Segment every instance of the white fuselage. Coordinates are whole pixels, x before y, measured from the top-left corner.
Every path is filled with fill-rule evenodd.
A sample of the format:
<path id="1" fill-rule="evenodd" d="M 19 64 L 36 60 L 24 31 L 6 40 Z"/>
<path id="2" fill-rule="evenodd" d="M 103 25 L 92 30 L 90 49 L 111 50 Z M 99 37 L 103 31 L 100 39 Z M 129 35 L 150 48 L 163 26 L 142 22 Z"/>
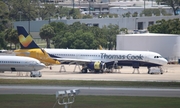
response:
<path id="1" fill-rule="evenodd" d="M 26 71 L 28 72 L 32 71 L 36 71 L 44 68 L 45 66 L 44 64 L 40 63 L 40 61 L 36 59 L 28 57 L 12 56 L 0 56 L 0 71 Z"/>
<path id="2" fill-rule="evenodd" d="M 156 64 L 160 66 L 167 64 L 167 60 L 165 58 L 161 57 L 161 55 L 157 53 L 148 51 L 127 51 L 109 50 L 87 50 L 69 49 L 43 49 L 52 57 L 57 58 L 57 57 L 61 60 L 68 61 L 66 60 L 73 61 L 86 61 L 84 62 L 90 61 L 94 62 L 94 61 L 109 62 L 113 61 L 124 62 L 135 61 L 148 63 L 152 64 Z"/>

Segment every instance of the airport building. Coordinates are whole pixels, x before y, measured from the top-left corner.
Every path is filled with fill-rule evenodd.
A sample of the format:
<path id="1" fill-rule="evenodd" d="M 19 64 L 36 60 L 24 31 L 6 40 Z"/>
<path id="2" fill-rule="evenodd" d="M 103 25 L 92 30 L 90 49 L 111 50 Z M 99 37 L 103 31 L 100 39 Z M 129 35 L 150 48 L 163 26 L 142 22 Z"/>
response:
<path id="1" fill-rule="evenodd" d="M 160 54 L 165 58 L 170 61 L 178 61 L 176 60 L 180 59 L 180 35 L 168 34 L 161 34 L 149 33 L 146 33 L 142 34 L 123 34 L 117 35 L 117 50 L 129 50 L 146 51 L 152 51 L 156 52 Z"/>
<path id="2" fill-rule="evenodd" d="M 156 1 L 150 0 L 145 1 L 143 0 L 89 0 L 60 0 L 41 0 L 43 6 L 44 2 L 48 2 L 53 3 L 56 7 L 63 6 L 72 8 L 74 2 L 74 8 L 86 9 L 81 11 L 83 12 L 87 12 L 87 14 L 91 14 L 95 13 L 95 14 L 92 19 L 74 19 L 72 18 L 68 19 L 65 17 L 61 18 L 59 17 L 55 19 L 56 18 L 51 17 L 50 20 L 39 20 L 42 19 L 38 17 L 36 21 L 20 21 L 22 20 L 13 23 L 15 29 L 17 27 L 16 26 L 20 25 L 24 26 L 27 31 L 31 33 L 32 37 L 36 39 L 40 39 L 39 32 L 41 28 L 44 24 L 48 24 L 50 22 L 62 22 L 69 25 L 74 23 L 75 22 L 79 22 L 87 24 L 89 26 L 97 26 L 101 28 L 101 27 L 111 25 L 109 24 L 118 25 L 120 29 L 121 28 L 126 28 L 131 31 L 136 30 L 140 30 L 147 29 L 147 27 L 156 23 L 156 21 L 164 19 L 167 20 L 177 18 L 179 18 L 179 15 L 174 17 L 172 9 L 173 8 L 162 5 L 157 5 Z M 163 16 L 161 13 L 160 16 L 155 16 L 153 13 L 152 16 L 143 16 L 145 15 L 140 16 L 140 13 L 145 9 L 154 9 L 165 10 L 170 16 Z M 109 18 L 109 16 L 105 17 L 97 17 L 96 14 L 100 15 L 105 13 L 114 14 L 118 14 L 118 17 L 113 16 L 112 18 Z M 127 13 L 129 12 L 131 13 L 130 17 L 124 17 L 123 14 Z M 135 12 L 139 13 L 137 17 L 132 17 L 132 14 Z M 90 12 L 90 7 L 94 9 Z"/>
<path id="3" fill-rule="evenodd" d="M 58 22 L 62 22 L 69 25 L 69 24 L 73 24 L 75 22 L 79 22 L 84 23 L 90 26 L 97 26 L 101 28 L 102 27 L 106 25 L 106 26 L 110 25 L 108 24 L 119 25 L 119 28 L 127 28 L 129 30 L 140 30 L 147 29 L 147 27 L 156 23 L 156 21 L 164 19 L 167 20 L 177 18 L 179 18 L 179 15 L 175 15 L 177 16 L 157 16 L 145 17 L 147 16 L 141 17 L 127 17 L 109 18 L 102 18 L 84 19 L 51 19 L 51 23 L 53 21 Z M 41 28 L 44 24 L 48 24 L 49 22 L 49 20 L 43 20 L 41 21 L 22 21 L 14 22 L 14 27 L 16 30 L 16 26 L 20 25 L 24 26 L 27 31 L 30 30 L 31 34 L 33 37 L 34 38 L 40 38 L 39 33 L 39 32 Z"/>

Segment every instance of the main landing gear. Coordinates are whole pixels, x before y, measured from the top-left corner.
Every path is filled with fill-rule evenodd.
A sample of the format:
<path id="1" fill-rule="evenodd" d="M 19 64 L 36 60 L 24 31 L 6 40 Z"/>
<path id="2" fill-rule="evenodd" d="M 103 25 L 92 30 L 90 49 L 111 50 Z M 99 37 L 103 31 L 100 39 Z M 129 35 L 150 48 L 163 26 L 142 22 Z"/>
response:
<path id="1" fill-rule="evenodd" d="M 93 73 L 103 73 L 105 71 L 102 69 L 98 70 L 90 70 L 86 68 L 82 68 L 81 72 L 83 73 L 87 73 L 88 71 L 88 70 L 92 72 L 93 71 L 95 72 Z"/>
<path id="2" fill-rule="evenodd" d="M 139 75 L 140 73 L 139 68 L 134 68 L 133 73 L 134 75 L 135 71 L 136 69 Z"/>

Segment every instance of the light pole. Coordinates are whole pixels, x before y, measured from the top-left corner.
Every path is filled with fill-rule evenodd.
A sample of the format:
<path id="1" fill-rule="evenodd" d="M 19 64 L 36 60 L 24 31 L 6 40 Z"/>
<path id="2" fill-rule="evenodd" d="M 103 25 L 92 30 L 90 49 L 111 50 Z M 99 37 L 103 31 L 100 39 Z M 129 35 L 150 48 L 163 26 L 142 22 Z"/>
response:
<path id="1" fill-rule="evenodd" d="M 160 12 L 160 16 L 162 16 L 162 7 L 160 6 L 158 7 Z"/>
<path id="2" fill-rule="evenodd" d="M 90 14 L 90 0 L 88 0 L 89 2 L 89 16 Z"/>
<path id="3" fill-rule="evenodd" d="M 144 1 L 144 12 L 145 10 L 145 0 Z"/>
<path id="4" fill-rule="evenodd" d="M 123 28 L 127 28 L 126 25 L 126 19 L 127 15 L 126 17 L 127 13 L 125 13 L 127 9 L 128 8 L 123 8 L 125 15 L 125 27 Z"/>
<path id="5" fill-rule="evenodd" d="M 20 13 L 19 21 L 21 21 L 21 17 L 22 11 L 18 11 L 19 15 Z"/>
<path id="6" fill-rule="evenodd" d="M 118 14 L 118 25 L 120 29 L 120 5 L 118 9 L 117 8 Z"/>
<path id="7" fill-rule="evenodd" d="M 75 96 L 79 94 L 80 92 L 80 90 L 78 89 L 74 89 L 72 90 L 58 91 L 56 93 L 56 101 L 53 107 L 54 108 L 57 102 L 59 105 L 64 105 L 64 108 L 68 108 L 68 105 L 74 103 L 75 99 Z"/>
<path id="8" fill-rule="evenodd" d="M 30 13 L 30 3 L 32 2 L 29 2 L 28 13 L 29 13 L 29 17 L 28 26 L 29 24 L 28 31 L 30 35 L 30 16 L 31 18 Z"/>
<path id="9" fill-rule="evenodd" d="M 108 40 L 107 45 L 107 50 L 109 50 L 109 44 L 110 42 Z"/>
<path id="10" fill-rule="evenodd" d="M 72 2 L 73 6 L 73 10 L 74 10 L 75 4 L 74 0 L 72 0 L 73 4 Z"/>
<path id="11" fill-rule="evenodd" d="M 48 23 L 50 24 L 51 20 L 50 13 L 49 14 L 49 19 Z"/>

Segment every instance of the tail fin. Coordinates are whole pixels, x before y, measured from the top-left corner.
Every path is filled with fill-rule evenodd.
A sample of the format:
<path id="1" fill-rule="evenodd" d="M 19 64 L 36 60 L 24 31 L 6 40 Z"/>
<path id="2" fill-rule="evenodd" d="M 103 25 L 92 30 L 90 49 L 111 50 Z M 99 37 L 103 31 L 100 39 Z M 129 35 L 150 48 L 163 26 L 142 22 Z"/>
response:
<path id="1" fill-rule="evenodd" d="M 103 50 L 102 46 L 100 44 L 99 46 L 99 50 Z"/>
<path id="2" fill-rule="evenodd" d="M 17 26 L 18 36 L 21 48 L 22 49 L 27 49 L 40 48 L 34 41 L 32 37 L 31 38 L 30 33 L 29 35 L 23 26 Z"/>

